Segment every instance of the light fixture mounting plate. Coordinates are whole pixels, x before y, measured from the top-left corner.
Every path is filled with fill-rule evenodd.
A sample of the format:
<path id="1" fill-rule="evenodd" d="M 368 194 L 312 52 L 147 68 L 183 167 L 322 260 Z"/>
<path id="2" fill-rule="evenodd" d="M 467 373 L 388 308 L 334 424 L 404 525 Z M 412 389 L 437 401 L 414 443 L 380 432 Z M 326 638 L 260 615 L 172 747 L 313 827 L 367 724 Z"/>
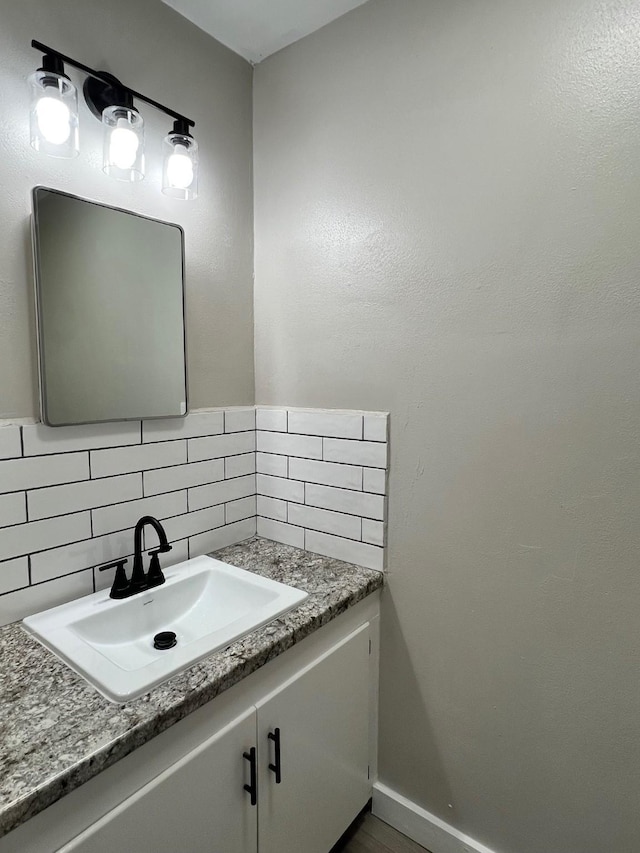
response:
<path id="1" fill-rule="evenodd" d="M 85 100 L 90 110 L 101 121 L 103 110 L 110 106 L 119 106 L 133 108 L 133 98 L 131 94 L 115 76 L 101 70 L 100 74 L 102 79 L 92 76 L 87 76 L 83 85 L 83 92 Z"/>

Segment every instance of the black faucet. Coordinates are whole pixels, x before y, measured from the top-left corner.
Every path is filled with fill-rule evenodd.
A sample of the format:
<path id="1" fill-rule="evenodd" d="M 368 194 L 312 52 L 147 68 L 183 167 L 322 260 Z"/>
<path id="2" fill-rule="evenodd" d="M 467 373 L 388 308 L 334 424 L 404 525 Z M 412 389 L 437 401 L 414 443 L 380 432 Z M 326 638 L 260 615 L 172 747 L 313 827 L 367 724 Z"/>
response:
<path id="1" fill-rule="evenodd" d="M 160 566 L 159 554 L 168 552 L 173 548 L 168 542 L 164 528 L 158 520 L 150 516 L 143 516 L 136 524 L 134 536 L 134 558 L 131 579 L 127 579 L 124 567 L 127 560 L 123 559 L 101 567 L 100 571 L 116 567 L 116 573 L 110 593 L 111 598 L 119 599 L 126 598 L 145 590 L 163 584 L 165 579 Z M 156 531 L 160 544 L 158 548 L 148 552 L 151 557 L 148 573 L 144 571 L 142 552 L 142 533 L 146 525 L 152 526 Z"/>
<path id="2" fill-rule="evenodd" d="M 162 525 L 158 520 L 150 516 L 143 516 L 136 524 L 134 536 L 134 559 L 130 585 L 134 593 L 164 583 L 165 579 L 160 567 L 158 554 L 169 552 L 173 548 L 168 542 L 166 534 Z M 149 551 L 151 558 L 148 574 L 144 572 L 142 553 L 142 533 L 145 525 L 150 525 L 155 529 L 159 539 L 160 545 L 158 549 Z"/>

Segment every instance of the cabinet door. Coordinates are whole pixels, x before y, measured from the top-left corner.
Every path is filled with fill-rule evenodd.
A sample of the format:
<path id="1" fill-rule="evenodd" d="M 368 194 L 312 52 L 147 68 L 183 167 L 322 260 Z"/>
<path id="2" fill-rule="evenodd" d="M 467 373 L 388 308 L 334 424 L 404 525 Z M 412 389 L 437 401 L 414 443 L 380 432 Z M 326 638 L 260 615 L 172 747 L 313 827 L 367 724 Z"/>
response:
<path id="1" fill-rule="evenodd" d="M 257 853 L 257 812 L 243 786 L 251 780 L 249 764 L 242 754 L 255 744 L 256 734 L 255 710 L 251 709 L 165 771 L 62 848 L 58 853 L 113 853 L 120 850 L 141 853 Z"/>
<path id="2" fill-rule="evenodd" d="M 369 627 L 367 623 L 257 705 L 258 711 L 259 794 L 258 813 L 259 853 L 327 853 L 370 797 L 371 787 L 368 777 L 369 699 Z M 267 766 L 276 764 L 276 742 L 268 737 L 279 728 L 281 783 L 276 783 L 276 773 Z"/>

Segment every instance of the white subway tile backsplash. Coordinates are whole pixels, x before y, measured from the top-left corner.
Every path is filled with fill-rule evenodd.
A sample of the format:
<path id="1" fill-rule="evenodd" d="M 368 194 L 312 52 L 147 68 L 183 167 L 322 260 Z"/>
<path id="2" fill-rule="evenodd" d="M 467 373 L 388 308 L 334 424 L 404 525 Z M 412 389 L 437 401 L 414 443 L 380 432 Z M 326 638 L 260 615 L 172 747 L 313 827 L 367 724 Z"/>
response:
<path id="1" fill-rule="evenodd" d="M 26 521 L 26 505 L 25 494 L 22 492 L 0 495 L 0 528 L 13 525 L 19 524 Z"/>
<path id="2" fill-rule="evenodd" d="M 39 583 L 87 568 L 96 567 L 134 553 L 134 532 L 132 528 L 105 535 L 86 539 L 82 541 L 31 555 L 31 571 L 32 583 Z"/>
<path id="3" fill-rule="evenodd" d="M 0 459 L 6 459 L 18 457 L 22 455 L 20 432 L 20 426 L 8 425 L 6 426 L 0 426 Z"/>
<path id="4" fill-rule="evenodd" d="M 257 495 L 257 515 L 285 522 L 287 521 L 287 503 L 286 501 L 260 495 Z"/>
<path id="5" fill-rule="evenodd" d="M 186 538 L 182 540 L 175 540 L 171 542 L 172 548 L 170 552 L 160 555 L 161 567 L 164 568 L 168 568 L 189 559 L 189 540 Z"/>
<path id="6" fill-rule="evenodd" d="M 301 503 L 304 503 L 304 493 L 305 487 L 304 483 L 266 475 L 258 474 L 256 478 L 257 482 L 256 488 L 259 495 L 263 495 Z"/>
<path id="7" fill-rule="evenodd" d="M 90 512 L 83 512 L 39 521 L 29 522 L 12 527 L 0 528 L 0 561 L 47 549 L 53 548 L 63 544 L 85 539 L 91 536 Z"/>
<path id="8" fill-rule="evenodd" d="M 256 453 L 248 453 L 235 456 L 225 457 L 224 466 L 226 479 L 243 476 L 249 474 L 254 474 L 256 469 Z"/>
<path id="9" fill-rule="evenodd" d="M 305 504 L 373 519 L 384 520 L 385 500 L 383 496 L 307 483 L 305 491 Z"/>
<path id="10" fill-rule="evenodd" d="M 182 418 L 173 418 L 143 421 L 142 427 L 143 443 L 157 442 L 218 434 L 224 432 L 224 418 L 222 410 L 214 410 L 210 411 L 195 411 Z"/>
<path id="11" fill-rule="evenodd" d="M 368 413 L 364 415 L 364 439 L 370 441 L 387 442 L 388 438 L 388 414 L 384 413 Z"/>
<path id="12" fill-rule="evenodd" d="M 190 557 L 202 555 L 255 536 L 256 532 L 256 518 L 249 518 L 191 537 L 189 541 Z"/>
<path id="13" fill-rule="evenodd" d="M 140 444 L 141 426 L 140 421 L 126 422 L 95 424 L 59 427 L 50 427 L 40 423 L 23 426 L 24 455 L 28 456 L 59 453 Z"/>
<path id="14" fill-rule="evenodd" d="M 0 563 L 4 572 L 0 580 L 0 600 L 5 606 L 6 621 L 92 591 L 94 571 L 96 588 L 109 586 L 111 578 L 97 572 L 97 567 L 133 553 L 133 526 L 142 515 L 151 514 L 162 520 L 175 547 L 163 560 L 164 567 L 188 559 L 191 538 L 196 547 L 220 547 L 255 534 L 255 408 L 247 406 L 194 412 L 183 419 L 51 428 L 38 424 L 0 426 Z M 189 491 L 219 483 L 224 484 L 221 504 L 193 509 L 188 502 Z M 146 531 L 145 546 L 155 545 L 154 533 Z M 16 584 L 27 588 L 16 591 Z"/>
<path id="15" fill-rule="evenodd" d="M 98 478 L 133 472 L 139 472 L 147 470 L 184 464 L 187 460 L 187 446 L 185 440 L 172 441 L 104 450 L 90 451 L 91 478 Z"/>
<path id="16" fill-rule="evenodd" d="M 0 562 L 0 595 L 16 590 L 20 589 L 29 585 L 29 564 L 28 557 L 24 556 L 16 559 Z M 2 606 L 2 600 L 0 597 L 0 611 Z"/>
<path id="17" fill-rule="evenodd" d="M 147 471 L 143 472 L 144 495 L 149 496 L 207 484 L 224 479 L 224 459 L 215 459 Z"/>
<path id="18" fill-rule="evenodd" d="M 258 473 L 282 477 L 288 477 L 288 457 L 284 456 L 258 452 L 256 455 L 256 469 Z"/>
<path id="19" fill-rule="evenodd" d="M 364 518 L 362 520 L 362 540 L 367 543 L 380 546 L 384 546 L 385 524 L 382 522 Z"/>
<path id="20" fill-rule="evenodd" d="M 256 407 L 256 429 L 283 432 L 287 432 L 287 410 L 283 409 L 263 407 Z"/>
<path id="21" fill-rule="evenodd" d="M 251 407 L 241 408 L 239 407 L 234 409 L 229 409 L 225 411 L 224 420 L 224 432 L 227 433 L 242 431 L 255 431 L 256 416 L 255 408 Z"/>
<path id="22" fill-rule="evenodd" d="M 256 444 L 258 452 L 271 453 L 315 459 L 322 459 L 322 445 L 323 439 L 319 437 L 260 431 L 256 434 Z"/>
<path id="23" fill-rule="evenodd" d="M 363 414 L 326 410 L 316 410 L 310 411 L 293 409 L 288 411 L 288 432 L 316 436 L 322 436 L 352 439 L 363 439 Z"/>
<path id="24" fill-rule="evenodd" d="M 164 523 L 164 519 L 187 512 L 187 490 L 158 495 L 98 509 L 92 510 L 93 530 L 93 535 L 98 536 L 133 527 L 142 516 L 151 515 Z"/>
<path id="25" fill-rule="evenodd" d="M 59 454 L 42 458 L 27 458 L 4 461 L 0 462 L 0 493 L 5 493 L 89 479 L 89 461 L 87 452 Z"/>
<path id="26" fill-rule="evenodd" d="M 239 432 L 188 440 L 188 454 L 190 462 L 255 452 L 255 432 Z"/>
<path id="27" fill-rule="evenodd" d="M 369 468 L 363 468 L 363 491 L 368 492 L 385 495 L 387 486 L 387 473 L 385 469 Z"/>
<path id="28" fill-rule="evenodd" d="M 93 593 L 93 582 L 92 571 L 89 569 L 84 571 L 53 580 L 45 583 L 35 585 L 0 596 L 0 625 L 4 625 L 38 612 L 89 594 Z"/>
<path id="29" fill-rule="evenodd" d="M 257 534 L 263 537 L 299 548 L 304 550 L 305 544 L 305 529 L 267 518 L 258 517 L 257 522 Z"/>
<path id="30" fill-rule="evenodd" d="M 244 407 L 195 411 L 186 417 L 152 421 L 52 428 L 37 424 L 0 426 L 0 621 L 6 622 L 111 585 L 113 572 L 98 573 L 98 567 L 123 557 L 132 557 L 134 525 L 147 513 L 161 520 L 174 547 L 161 561 L 164 567 L 259 534 L 292 545 L 382 569 L 385 537 L 387 438 L 387 416 L 381 413 Z M 153 547 L 157 538 L 146 530 L 144 547 Z"/>
<path id="31" fill-rule="evenodd" d="M 195 488 L 189 490 L 189 510 L 193 511 L 256 494 L 255 475 L 254 474 Z"/>
<path id="32" fill-rule="evenodd" d="M 133 500 L 142 497 L 142 475 L 138 473 L 51 487 L 38 489 L 27 492 L 27 500 L 29 520 L 33 520 L 105 506 L 119 502 Z"/>
<path id="33" fill-rule="evenodd" d="M 383 568 L 384 521 L 386 510 L 386 486 L 388 415 L 384 413 L 294 409 L 262 409 L 258 407 L 256 416 L 257 530 L 260 535 L 379 569 Z"/>
<path id="34" fill-rule="evenodd" d="M 193 536 L 223 525 L 225 521 L 224 514 L 224 505 L 218 505 L 170 518 L 162 523 L 170 542 L 175 540 Z"/>
<path id="35" fill-rule="evenodd" d="M 295 525 L 309 529 L 322 531 L 351 539 L 360 540 L 362 533 L 362 521 L 359 517 L 340 513 L 305 505 L 289 504 L 288 509 L 288 522 Z"/>
<path id="36" fill-rule="evenodd" d="M 326 462 L 295 458 L 290 458 L 289 463 L 289 478 L 309 482 L 357 490 L 362 490 L 362 467 Z"/>
<path id="37" fill-rule="evenodd" d="M 384 469 L 387 465 L 387 444 L 383 443 L 325 438 L 321 440 L 324 444 L 323 457 L 325 461 L 352 464 Z"/>
<path id="38" fill-rule="evenodd" d="M 256 513 L 256 494 L 230 502 L 225 504 L 225 523 L 228 524 L 250 517 L 255 517 Z"/>
<path id="39" fill-rule="evenodd" d="M 305 533 L 305 544 L 306 550 L 376 570 L 382 571 L 384 567 L 384 549 L 368 544 L 338 537 L 307 529 Z"/>

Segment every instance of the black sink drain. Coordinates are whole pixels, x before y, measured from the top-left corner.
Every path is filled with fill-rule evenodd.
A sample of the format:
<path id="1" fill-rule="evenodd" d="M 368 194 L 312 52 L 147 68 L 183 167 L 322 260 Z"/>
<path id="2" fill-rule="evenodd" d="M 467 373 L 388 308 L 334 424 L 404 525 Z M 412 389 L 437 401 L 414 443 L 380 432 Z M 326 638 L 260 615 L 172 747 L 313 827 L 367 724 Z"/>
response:
<path id="1" fill-rule="evenodd" d="M 175 633 L 171 631 L 164 631 L 154 635 L 154 648 L 161 650 L 166 650 L 174 647 L 177 643 L 177 638 Z"/>

